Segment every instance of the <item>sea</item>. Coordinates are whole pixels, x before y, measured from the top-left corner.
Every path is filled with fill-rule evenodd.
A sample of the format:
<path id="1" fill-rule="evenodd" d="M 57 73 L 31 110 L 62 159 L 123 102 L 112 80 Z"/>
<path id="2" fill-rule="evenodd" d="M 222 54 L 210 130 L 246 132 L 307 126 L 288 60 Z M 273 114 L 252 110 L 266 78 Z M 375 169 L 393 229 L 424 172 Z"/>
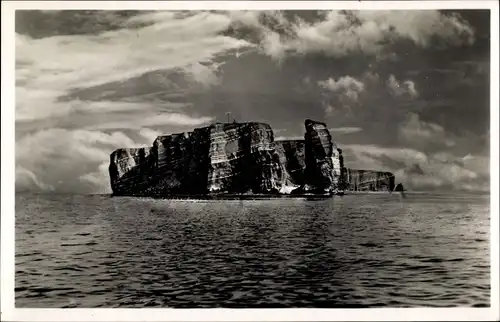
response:
<path id="1" fill-rule="evenodd" d="M 245 200 L 169 200 L 98 195 L 16 194 L 15 235 L 15 305 L 19 308 L 133 308 L 146 307 L 169 308 L 263 308 L 468 307 L 490 307 L 490 195 L 466 194 L 407 193 L 405 197 L 397 193 L 358 193 L 321 200 L 291 199 Z"/>

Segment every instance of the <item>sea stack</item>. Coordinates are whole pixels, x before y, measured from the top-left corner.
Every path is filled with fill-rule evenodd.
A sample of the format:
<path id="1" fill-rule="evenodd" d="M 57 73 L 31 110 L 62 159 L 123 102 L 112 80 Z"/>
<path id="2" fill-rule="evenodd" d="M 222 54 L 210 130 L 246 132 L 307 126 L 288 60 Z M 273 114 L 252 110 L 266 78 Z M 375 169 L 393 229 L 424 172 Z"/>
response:
<path id="1" fill-rule="evenodd" d="M 401 192 L 405 191 L 404 187 L 403 187 L 402 183 L 398 183 L 394 190 L 394 191 Z"/>
<path id="2" fill-rule="evenodd" d="M 327 192 L 334 188 L 336 181 L 334 177 L 332 157 L 332 149 L 333 151 L 332 139 L 325 123 L 318 122 L 307 119 L 305 122 L 306 133 L 305 134 L 305 175 L 306 181 L 304 187 L 304 191 L 321 192 Z"/>

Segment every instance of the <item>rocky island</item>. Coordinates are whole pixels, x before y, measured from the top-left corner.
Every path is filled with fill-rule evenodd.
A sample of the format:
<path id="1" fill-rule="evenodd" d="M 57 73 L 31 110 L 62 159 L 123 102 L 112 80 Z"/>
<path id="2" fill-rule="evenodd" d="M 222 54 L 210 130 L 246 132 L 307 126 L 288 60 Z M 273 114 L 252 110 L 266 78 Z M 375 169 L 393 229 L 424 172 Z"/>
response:
<path id="1" fill-rule="evenodd" d="M 113 195 L 122 196 L 143 196 L 168 198 L 183 197 L 221 198 L 235 196 L 262 197 L 299 196 L 329 196 L 346 191 L 394 191 L 394 175 L 389 172 L 350 169 L 344 167 L 342 152 L 334 143 L 325 123 L 307 119 L 305 123 L 305 131 L 304 140 L 275 140 L 272 128 L 266 123 L 249 122 L 245 123 L 216 123 L 189 132 L 160 136 L 156 138 L 151 147 L 117 149 L 110 156 L 109 173 Z"/>

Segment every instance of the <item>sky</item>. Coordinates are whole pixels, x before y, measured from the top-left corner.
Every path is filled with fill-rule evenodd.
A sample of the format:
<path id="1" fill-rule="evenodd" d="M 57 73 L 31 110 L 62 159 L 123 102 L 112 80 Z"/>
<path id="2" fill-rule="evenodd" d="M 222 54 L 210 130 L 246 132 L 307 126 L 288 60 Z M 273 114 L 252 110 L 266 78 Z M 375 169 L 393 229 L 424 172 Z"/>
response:
<path id="1" fill-rule="evenodd" d="M 327 123 L 335 143 L 343 150 L 346 166 L 351 168 L 390 171 L 410 190 L 423 191 L 431 190 L 481 192 L 489 192 L 490 38 L 490 15 L 488 10 L 446 11 L 427 10 L 385 11 L 16 11 L 15 44 L 16 101 L 15 124 L 16 191 L 64 193 L 110 193 L 108 169 L 110 153 L 117 148 L 150 146 L 157 135 L 184 132 L 218 121 L 225 121 L 227 111 L 239 122 L 254 121 L 266 122 L 273 127 L 276 139 L 303 138 L 305 118 Z"/>

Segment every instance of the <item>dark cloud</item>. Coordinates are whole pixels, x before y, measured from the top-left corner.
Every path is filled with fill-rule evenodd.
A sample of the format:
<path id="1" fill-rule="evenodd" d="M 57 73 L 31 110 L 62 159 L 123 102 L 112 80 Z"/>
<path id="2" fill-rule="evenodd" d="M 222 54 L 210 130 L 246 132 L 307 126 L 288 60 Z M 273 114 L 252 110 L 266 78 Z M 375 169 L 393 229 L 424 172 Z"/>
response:
<path id="1" fill-rule="evenodd" d="M 17 33 L 24 34 L 36 39 L 41 38 L 62 35 L 78 35 L 97 34 L 106 31 L 119 29 L 124 27 L 124 23 L 130 18 L 145 12 L 136 10 L 111 11 L 95 10 L 46 10 L 42 11 L 36 10 L 17 10 L 15 18 L 15 28 Z"/>
<path id="2" fill-rule="evenodd" d="M 425 173 L 422 169 L 419 164 L 414 164 L 405 171 L 409 174 L 421 175 L 425 175 Z"/>

